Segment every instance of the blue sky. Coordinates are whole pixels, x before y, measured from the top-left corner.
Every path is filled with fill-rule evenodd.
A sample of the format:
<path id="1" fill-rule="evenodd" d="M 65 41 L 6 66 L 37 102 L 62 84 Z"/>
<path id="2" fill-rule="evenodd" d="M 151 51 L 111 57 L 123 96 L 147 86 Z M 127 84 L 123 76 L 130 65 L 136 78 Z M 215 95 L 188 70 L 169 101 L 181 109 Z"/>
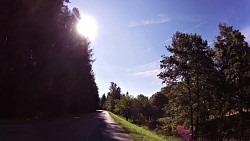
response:
<path id="1" fill-rule="evenodd" d="M 98 30 L 95 38 L 91 45 L 94 50 L 94 56 L 95 62 L 93 65 L 93 69 L 96 75 L 96 81 L 99 88 L 99 94 L 107 93 L 111 82 L 117 83 L 121 88 L 123 93 L 129 92 L 129 94 L 134 95 L 142 94 L 150 96 L 158 91 L 164 86 L 156 75 L 160 72 L 160 66 L 161 55 L 169 55 L 165 48 L 166 45 L 170 45 L 172 35 L 177 31 L 189 33 L 198 33 L 212 45 L 212 43 L 218 34 L 218 26 L 219 22 L 224 22 L 243 32 L 246 37 L 248 42 L 250 41 L 250 0 L 153 0 L 78 0 L 71 0 L 69 8 L 77 7 L 80 11 L 80 13 L 92 16 L 97 22 Z"/>

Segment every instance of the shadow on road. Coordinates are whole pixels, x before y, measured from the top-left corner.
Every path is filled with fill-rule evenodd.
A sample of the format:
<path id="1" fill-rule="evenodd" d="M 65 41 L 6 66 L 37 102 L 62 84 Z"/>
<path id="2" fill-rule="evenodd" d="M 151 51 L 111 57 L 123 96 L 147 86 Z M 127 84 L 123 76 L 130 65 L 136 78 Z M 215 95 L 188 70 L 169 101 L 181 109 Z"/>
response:
<path id="1" fill-rule="evenodd" d="M 84 115 L 71 117 L 67 117 L 58 119 L 51 121 L 41 123 L 31 124 L 19 124 L 13 125 L 14 124 L 9 124 L 0 125 L 0 140 L 3 141 L 62 141 L 128 141 L 132 140 L 129 137 L 119 125 L 113 121 L 113 120 L 106 111 L 97 111 L 92 113 Z"/>

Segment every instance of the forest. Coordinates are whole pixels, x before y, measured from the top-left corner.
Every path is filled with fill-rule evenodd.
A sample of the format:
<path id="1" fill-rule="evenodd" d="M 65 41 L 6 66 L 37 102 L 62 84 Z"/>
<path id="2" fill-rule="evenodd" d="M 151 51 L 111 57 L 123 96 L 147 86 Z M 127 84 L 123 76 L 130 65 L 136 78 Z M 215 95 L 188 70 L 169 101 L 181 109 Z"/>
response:
<path id="1" fill-rule="evenodd" d="M 95 77 L 92 68 L 92 48 L 90 48 L 90 42 L 84 37 L 78 34 L 76 28 L 77 20 L 80 16 L 79 12 L 76 8 L 70 11 L 66 5 L 67 0 L 45 0 L 30 0 L 18 1 L 0 0 L 0 19 L 0 80 L 0 119 L 16 119 L 37 118 L 61 116 L 71 114 L 80 114 L 96 110 L 98 107 L 98 89 L 95 81 Z"/>
<path id="2" fill-rule="evenodd" d="M 226 24 L 220 22 L 219 27 L 219 33 L 211 48 L 205 39 L 204 41 L 201 36 L 197 34 L 189 34 L 180 32 L 176 32 L 172 38 L 172 44 L 165 48 L 172 54 L 169 56 L 162 55 L 161 66 L 161 73 L 157 75 L 165 85 L 160 91 L 154 94 L 149 98 L 141 94 L 136 97 L 134 97 L 128 93 L 122 93 L 121 88 L 116 83 L 111 82 L 107 96 L 103 94 L 100 100 L 100 107 L 122 116 L 127 120 L 154 131 L 165 136 L 177 136 L 181 137 L 185 140 L 195 140 L 199 139 L 216 140 L 230 139 L 245 140 L 249 140 L 250 136 L 250 59 L 250 50 L 249 46 L 241 32 Z"/>

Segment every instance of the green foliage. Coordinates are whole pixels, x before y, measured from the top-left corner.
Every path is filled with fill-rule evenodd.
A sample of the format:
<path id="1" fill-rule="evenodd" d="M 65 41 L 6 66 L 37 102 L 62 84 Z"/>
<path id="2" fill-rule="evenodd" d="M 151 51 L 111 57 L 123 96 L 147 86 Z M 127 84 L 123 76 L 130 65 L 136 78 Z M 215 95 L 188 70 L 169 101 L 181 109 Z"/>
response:
<path id="1" fill-rule="evenodd" d="M 100 100 L 100 104 L 99 105 L 101 110 L 102 108 L 102 111 L 105 107 L 106 98 L 105 94 L 103 94 Z"/>
<path id="2" fill-rule="evenodd" d="M 209 109 L 208 105 L 202 103 L 209 103 L 209 98 L 208 94 L 212 94 L 210 90 L 213 86 L 211 75 L 216 71 L 213 64 L 212 57 L 213 53 L 211 49 L 207 45 L 207 41 L 204 41 L 199 35 L 195 34 L 187 34 L 176 32 L 171 40 L 173 41 L 172 46 L 168 46 L 167 50 L 173 54 L 169 57 L 163 56 L 161 63 L 161 68 L 165 70 L 158 75 L 168 86 L 177 85 L 181 84 L 182 89 L 175 91 L 176 92 L 171 91 L 173 96 L 178 98 L 178 104 L 175 104 L 176 109 L 170 107 L 170 110 L 173 114 L 173 110 L 180 114 L 184 113 L 189 113 L 189 125 L 193 134 L 197 134 L 200 130 L 199 125 L 208 120 L 208 109 Z M 178 108 L 179 107 L 187 107 L 189 108 Z M 182 117 L 182 114 L 177 117 Z M 178 110 L 185 110 L 181 112 Z"/>
<path id="3" fill-rule="evenodd" d="M 121 95 L 121 88 L 119 86 L 118 87 L 116 83 L 112 82 L 111 83 L 111 84 L 109 88 L 109 92 L 108 95 L 109 95 L 115 99 L 120 99 Z"/>
<path id="4" fill-rule="evenodd" d="M 156 93 L 150 97 L 150 100 L 153 112 L 153 116 L 156 117 L 161 117 L 165 116 L 163 109 L 166 104 L 168 103 L 168 99 L 163 93 L 159 92 Z"/>
<path id="5" fill-rule="evenodd" d="M 134 99 L 132 103 L 133 104 L 132 108 L 133 106 L 133 120 L 137 122 L 134 123 L 142 124 L 144 125 L 149 123 L 152 117 L 152 109 L 153 111 L 152 106 L 148 98 L 148 97 L 145 96 L 141 94 L 137 96 L 138 97 Z"/>
<path id="6" fill-rule="evenodd" d="M 128 93 L 125 95 L 121 96 L 121 99 L 119 100 L 115 106 L 115 110 L 114 111 L 120 115 L 121 115 L 126 118 L 127 122 L 129 118 L 130 118 L 132 110 L 131 109 L 132 103 L 131 98 L 128 94 Z"/>
<path id="7" fill-rule="evenodd" d="M 163 134 L 168 135 L 177 135 L 176 127 L 179 125 L 183 125 L 188 127 L 190 124 L 189 120 L 188 120 L 190 116 L 189 115 L 189 105 L 188 107 L 189 102 L 186 96 L 186 94 L 185 83 L 175 83 L 172 85 L 161 89 L 162 93 L 164 93 L 169 100 L 168 101 L 163 109 L 166 113 L 166 116 L 158 117 L 158 122 L 157 130 L 163 130 Z"/>
<path id="8" fill-rule="evenodd" d="M 105 103 L 105 109 L 109 111 L 114 111 L 115 105 L 115 101 L 113 97 L 109 95 L 108 95 L 106 100 Z"/>
<path id="9" fill-rule="evenodd" d="M 105 104 L 105 109 L 109 111 L 114 112 L 116 103 L 119 102 L 119 101 L 121 97 L 121 88 L 119 86 L 118 87 L 116 83 L 112 82 L 111 83 L 111 84 L 109 88 L 109 93 L 108 91 L 107 98 Z"/>
<path id="10" fill-rule="evenodd" d="M 222 74 L 225 78 L 227 84 L 231 91 L 228 94 L 228 103 L 226 111 L 229 113 L 231 112 L 235 113 L 239 113 L 238 119 L 239 123 L 234 125 L 236 130 L 240 131 L 240 134 L 236 136 L 241 140 L 244 135 L 245 117 L 245 113 L 249 108 L 249 96 L 250 98 L 249 89 L 249 82 L 248 84 L 250 78 L 249 74 L 250 70 L 250 58 L 249 60 L 250 53 L 250 49 L 244 37 L 239 30 L 234 30 L 232 26 L 229 26 L 225 24 L 219 24 L 220 34 L 217 38 L 217 40 L 215 43 L 216 55 L 218 62 L 218 67 Z"/>
<path id="11" fill-rule="evenodd" d="M 135 98 L 128 95 L 122 95 L 120 89 L 115 83 L 111 83 L 110 91 L 105 104 L 107 109 L 114 112 L 137 124 L 142 125 L 164 136 L 178 136 L 177 127 L 182 127 L 184 133 L 188 133 L 191 131 L 193 140 L 203 139 L 214 140 L 230 139 L 234 137 L 240 140 L 249 138 L 248 134 L 250 130 L 248 126 L 249 121 L 250 97 L 250 50 L 248 45 L 244 40 L 244 36 L 237 30 L 235 30 L 231 27 L 224 24 L 219 24 L 220 34 L 214 44 L 214 48 L 209 47 L 206 40 L 203 40 L 201 36 L 196 34 L 188 34 L 177 32 L 173 35 L 172 44 L 165 48 L 172 54 L 169 56 L 163 56 L 161 63 L 162 72 L 158 76 L 167 85 L 161 91 L 154 94 L 149 99 L 143 95 L 139 95 Z M 185 130 L 190 128 L 190 131 Z"/>
<path id="12" fill-rule="evenodd" d="M 161 67 L 163 70 L 158 76 L 167 86 L 160 91 L 168 98 L 168 102 L 164 108 L 167 114 L 166 116 L 158 117 L 157 131 L 162 131 L 166 134 L 176 134 L 175 129 L 177 125 L 183 125 L 190 128 L 194 139 L 201 137 L 209 137 L 213 136 L 212 140 L 226 138 L 230 136 L 240 139 L 247 137 L 245 132 L 249 129 L 245 126 L 247 122 L 246 117 L 249 110 L 249 75 L 250 69 L 249 48 L 248 43 L 244 41 L 244 37 L 240 32 L 225 24 L 219 24 L 220 34 L 214 44 L 215 48 L 211 48 L 207 45 L 207 41 L 202 40 L 201 36 L 194 34 L 187 34 L 176 32 L 172 39 L 172 45 L 167 47 L 167 50 L 172 54 L 169 56 L 163 56 L 163 60 L 161 62 Z M 228 125 L 228 121 L 232 120 L 232 125 Z M 238 118 L 238 121 L 233 120 Z"/>

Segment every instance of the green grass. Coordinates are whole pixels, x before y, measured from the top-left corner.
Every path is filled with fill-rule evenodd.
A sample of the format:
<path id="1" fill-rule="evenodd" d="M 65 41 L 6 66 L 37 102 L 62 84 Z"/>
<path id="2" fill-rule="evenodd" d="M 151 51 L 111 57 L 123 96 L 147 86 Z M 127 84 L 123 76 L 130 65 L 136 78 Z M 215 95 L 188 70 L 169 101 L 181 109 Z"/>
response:
<path id="1" fill-rule="evenodd" d="M 169 137 L 165 138 L 158 135 L 143 128 L 131 123 L 120 117 L 110 112 L 109 113 L 114 120 L 126 130 L 129 135 L 133 138 L 134 141 L 182 141 L 181 139 L 173 137 Z"/>

